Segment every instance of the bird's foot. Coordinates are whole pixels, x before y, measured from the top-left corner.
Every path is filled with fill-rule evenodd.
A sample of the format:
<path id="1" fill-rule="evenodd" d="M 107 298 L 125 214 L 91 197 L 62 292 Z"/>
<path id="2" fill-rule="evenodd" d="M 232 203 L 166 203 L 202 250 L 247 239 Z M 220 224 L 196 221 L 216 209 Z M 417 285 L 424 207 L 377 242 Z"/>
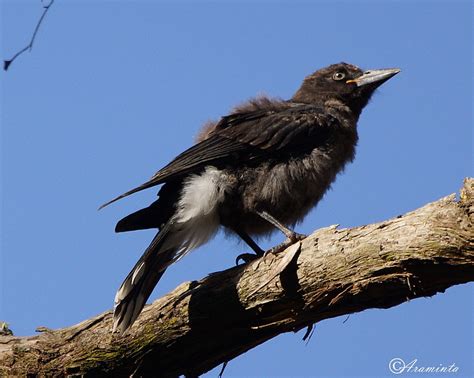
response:
<path id="1" fill-rule="evenodd" d="M 291 244 L 295 243 L 304 239 L 308 236 L 307 235 L 294 232 L 293 232 L 288 239 L 291 241 Z"/>
<path id="2" fill-rule="evenodd" d="M 246 264 L 255 260 L 261 257 L 263 257 L 269 254 L 276 254 L 284 250 L 293 244 L 304 239 L 308 236 L 306 235 L 294 232 L 291 232 L 291 235 L 289 232 L 287 239 L 283 242 L 274 247 L 271 248 L 263 253 L 244 253 L 237 256 L 236 261 L 236 265 L 238 266 L 240 261 Z"/>
<path id="3" fill-rule="evenodd" d="M 270 253 L 272 254 L 276 254 L 284 250 L 290 246 L 298 241 L 305 239 L 308 235 L 301 234 L 294 232 L 292 232 L 292 233 L 288 235 L 287 239 L 283 242 L 274 247 L 273 247 L 265 252 L 265 256 Z"/>
<path id="4" fill-rule="evenodd" d="M 243 264 L 246 264 L 251 262 L 263 256 L 260 254 L 248 253 L 244 253 L 239 255 L 236 258 L 236 265 L 238 266 L 240 261 L 243 261 Z"/>

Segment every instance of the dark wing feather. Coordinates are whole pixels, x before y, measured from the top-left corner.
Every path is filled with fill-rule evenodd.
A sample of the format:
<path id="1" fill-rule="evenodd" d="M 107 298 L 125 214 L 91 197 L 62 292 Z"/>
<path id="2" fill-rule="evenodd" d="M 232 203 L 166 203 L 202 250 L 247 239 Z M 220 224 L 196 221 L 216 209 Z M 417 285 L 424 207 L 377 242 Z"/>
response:
<path id="1" fill-rule="evenodd" d="M 158 199 L 149 206 L 126 216 L 117 223 L 115 230 L 116 232 L 120 232 L 154 228 L 162 228 L 163 224 L 167 223 L 175 211 L 175 207 L 179 198 L 181 190 L 182 180 L 176 180 L 163 184 L 158 193 Z"/>
<path id="2" fill-rule="evenodd" d="M 134 193 L 181 177 L 191 172 L 200 171 L 205 165 L 227 166 L 225 165 L 241 164 L 261 159 L 273 154 L 292 153 L 303 153 L 325 142 L 335 119 L 317 106 L 287 103 L 285 107 L 279 111 L 273 109 L 269 111 L 259 110 L 246 113 L 236 113 L 222 118 L 209 138 L 193 146 L 179 155 L 172 161 L 158 172 L 147 182 L 113 199 L 100 207 L 100 209 L 122 198 Z"/>
<path id="3" fill-rule="evenodd" d="M 137 192 L 160 184 L 164 182 L 186 174 L 198 167 L 207 165 L 216 161 L 229 159 L 236 153 L 243 149 L 242 143 L 217 135 L 212 135 L 211 137 L 193 146 L 179 155 L 171 162 L 151 177 L 149 181 L 121 195 L 102 205 L 99 209 L 127 196 Z"/>

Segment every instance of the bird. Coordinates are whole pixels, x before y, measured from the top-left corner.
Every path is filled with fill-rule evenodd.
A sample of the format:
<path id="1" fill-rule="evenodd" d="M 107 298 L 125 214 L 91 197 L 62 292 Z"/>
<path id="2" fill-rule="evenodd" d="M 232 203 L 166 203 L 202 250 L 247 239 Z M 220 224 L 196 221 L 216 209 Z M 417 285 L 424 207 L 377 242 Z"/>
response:
<path id="1" fill-rule="evenodd" d="M 154 228 L 158 230 L 148 247 L 123 282 L 115 295 L 113 331 L 123 333 L 134 323 L 154 288 L 168 267 L 188 253 L 210 240 L 219 229 L 241 238 L 254 252 L 240 255 L 241 260 L 247 262 L 265 253 L 254 239 L 280 230 L 287 238 L 280 246 L 270 251 L 275 253 L 305 236 L 292 230 L 321 199 L 341 171 L 354 159 L 358 138 L 357 125 L 360 114 L 377 88 L 401 70 L 396 68 L 364 70 L 354 65 L 342 62 L 318 70 L 306 77 L 298 90 L 289 100 L 264 96 L 255 97 L 234 108 L 229 114 L 204 125 L 194 144 L 153 175 L 149 180 L 104 204 L 101 208 L 139 191 L 159 185 L 158 198 L 148 206 L 125 217 L 117 223 L 115 231 L 120 232 Z"/>

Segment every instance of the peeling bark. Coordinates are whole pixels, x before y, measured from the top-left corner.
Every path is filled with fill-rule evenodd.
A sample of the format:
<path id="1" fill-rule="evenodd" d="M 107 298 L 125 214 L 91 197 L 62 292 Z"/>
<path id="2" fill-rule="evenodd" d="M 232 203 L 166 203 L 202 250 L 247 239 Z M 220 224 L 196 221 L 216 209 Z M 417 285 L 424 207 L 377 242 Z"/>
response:
<path id="1" fill-rule="evenodd" d="M 201 374 L 284 332 L 295 331 L 322 320 L 371 308 L 390 308 L 413 298 L 435 295 L 454 285 L 474 281 L 474 236 L 472 223 L 474 216 L 474 179 L 466 179 L 458 202 L 453 194 L 402 216 L 379 223 L 348 229 L 338 229 L 336 225 L 321 229 L 277 255 L 270 254 L 248 264 L 212 274 L 202 280 L 183 283 L 173 291 L 147 307 L 132 328 L 123 335 L 111 334 L 112 316 L 110 311 L 68 328 L 55 330 L 41 329 L 41 335 L 29 337 L 0 336 L 0 376 L 61 376 L 74 375 L 127 377 L 131 375 L 173 377 L 182 374 L 191 377 Z"/>

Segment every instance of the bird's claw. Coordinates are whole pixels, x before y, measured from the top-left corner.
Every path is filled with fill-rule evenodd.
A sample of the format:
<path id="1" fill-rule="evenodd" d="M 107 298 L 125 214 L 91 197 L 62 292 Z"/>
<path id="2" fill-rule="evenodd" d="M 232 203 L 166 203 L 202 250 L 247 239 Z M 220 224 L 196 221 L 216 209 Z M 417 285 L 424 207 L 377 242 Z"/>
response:
<path id="1" fill-rule="evenodd" d="M 252 253 L 245 253 L 238 255 L 235 262 L 238 267 L 240 261 L 243 261 L 244 265 L 261 257 L 265 257 L 269 254 L 276 254 L 284 250 L 291 245 L 307 237 L 307 235 L 302 234 L 294 232 L 290 235 L 288 235 L 287 239 L 282 243 L 266 251 L 262 254 Z"/>
<path id="2" fill-rule="evenodd" d="M 242 260 L 244 264 L 246 264 L 250 262 L 255 260 L 260 257 L 259 255 L 251 253 L 244 253 L 237 256 L 235 262 L 238 267 L 240 261 Z"/>
<path id="3" fill-rule="evenodd" d="M 307 235 L 294 232 L 293 233 L 289 238 L 288 238 L 291 243 L 292 244 L 302 240 L 306 238 L 307 236 Z"/>
<path id="4" fill-rule="evenodd" d="M 285 241 L 272 248 L 265 252 L 264 256 L 265 256 L 270 253 L 272 254 L 276 254 L 283 251 L 291 245 L 301 240 L 305 239 L 308 236 L 306 235 L 293 232 Z"/>

